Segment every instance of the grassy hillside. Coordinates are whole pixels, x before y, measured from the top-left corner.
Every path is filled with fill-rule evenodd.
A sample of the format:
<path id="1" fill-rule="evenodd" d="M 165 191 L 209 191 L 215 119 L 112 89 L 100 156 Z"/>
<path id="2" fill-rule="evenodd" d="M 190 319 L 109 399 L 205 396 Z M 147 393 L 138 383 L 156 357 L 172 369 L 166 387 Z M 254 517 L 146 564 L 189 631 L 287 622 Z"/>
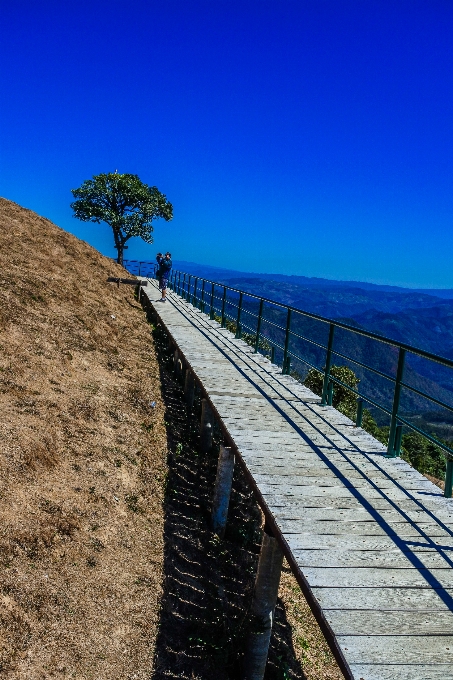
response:
<path id="1" fill-rule="evenodd" d="M 7 678 L 150 678 L 161 588 L 163 482 L 166 472 L 166 438 L 158 368 L 149 326 L 129 287 L 118 288 L 105 282 L 108 275 L 122 274 L 122 269 L 87 245 L 45 219 L 6 200 L 0 198 L 0 403 L 1 407 L 0 494 L 0 676 Z"/>

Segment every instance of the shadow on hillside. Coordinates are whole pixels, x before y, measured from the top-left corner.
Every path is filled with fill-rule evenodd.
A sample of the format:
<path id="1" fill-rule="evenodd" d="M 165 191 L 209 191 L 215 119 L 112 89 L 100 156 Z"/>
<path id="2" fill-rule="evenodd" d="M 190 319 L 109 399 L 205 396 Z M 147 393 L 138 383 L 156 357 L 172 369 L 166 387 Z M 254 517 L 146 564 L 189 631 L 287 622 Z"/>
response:
<path id="1" fill-rule="evenodd" d="M 161 614 L 155 652 L 153 680 L 173 679 L 232 680 L 241 677 L 240 669 L 247 624 L 247 613 L 250 605 L 261 537 L 261 514 L 237 465 L 233 484 L 227 532 L 224 541 L 220 541 L 209 529 L 210 505 L 215 478 L 220 432 L 216 433 L 215 441 L 211 454 L 199 455 L 198 417 L 201 400 L 196 400 L 193 412 L 187 414 L 182 387 L 172 374 L 172 359 L 163 330 L 159 326 L 154 332 L 165 402 L 168 439 L 169 465 L 165 499 L 164 552 L 164 578 Z M 276 611 L 274 631 L 266 675 L 266 680 L 301 679 L 305 678 L 292 646 L 291 631 L 280 599 Z"/>

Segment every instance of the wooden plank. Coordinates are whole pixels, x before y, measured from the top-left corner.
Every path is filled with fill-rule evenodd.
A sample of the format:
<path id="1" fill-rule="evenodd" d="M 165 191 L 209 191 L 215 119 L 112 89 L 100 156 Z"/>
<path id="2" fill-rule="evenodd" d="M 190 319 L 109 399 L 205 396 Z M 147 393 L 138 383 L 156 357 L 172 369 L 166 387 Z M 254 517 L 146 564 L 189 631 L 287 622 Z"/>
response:
<path id="1" fill-rule="evenodd" d="M 353 496 L 362 498 L 365 503 L 368 499 L 382 497 L 397 501 L 416 498 L 419 492 L 415 491 L 411 493 L 397 488 L 384 489 L 380 490 L 372 487 L 368 488 L 364 487 L 359 488 L 347 487 L 343 485 L 331 486 L 319 486 L 288 484 L 272 484 L 260 482 L 260 490 L 264 498 L 268 493 L 273 495 L 277 493 L 292 496 L 297 496 L 301 497 L 306 496 L 345 497 L 349 497 Z"/>
<path id="2" fill-rule="evenodd" d="M 345 568 L 352 569 L 366 567 L 382 569 L 386 568 L 413 569 L 453 569 L 453 555 L 437 550 L 411 551 L 408 546 L 404 552 L 396 546 L 386 551 L 374 550 L 354 550 L 347 548 L 335 552 L 329 549 L 302 549 L 294 548 L 291 542 L 292 553 L 302 570 L 306 567 Z"/>
<path id="3" fill-rule="evenodd" d="M 384 588 L 388 586 L 401 588 L 406 587 L 433 588 L 431 587 L 453 589 L 453 569 L 401 569 L 364 567 L 347 569 L 309 567 L 305 567 L 301 570 L 312 587 L 365 588 Z"/>
<path id="4" fill-rule="evenodd" d="M 276 522 L 286 540 L 293 534 L 297 535 L 310 533 L 315 534 L 337 534 L 348 533 L 352 535 L 384 536 L 417 537 L 421 537 L 422 533 L 429 535 L 432 538 L 437 537 L 452 536 L 453 524 L 446 525 L 444 529 L 442 525 L 421 523 L 415 524 L 407 522 L 396 522 L 380 523 L 371 521 L 367 522 L 351 522 L 317 521 L 309 521 L 303 522 L 295 520 L 285 520 L 277 519 Z"/>
<path id="5" fill-rule="evenodd" d="M 347 492 L 355 490 L 355 496 L 362 499 L 365 504 L 369 499 L 379 497 L 386 498 L 392 501 L 416 500 L 423 503 L 426 498 L 444 498 L 441 490 L 434 490 L 424 488 L 406 489 L 399 485 L 378 485 L 364 480 L 355 484 L 339 479 L 337 484 L 326 477 L 317 484 L 310 483 L 310 478 L 299 483 L 292 477 L 290 483 L 283 478 L 275 477 L 269 477 L 267 482 L 262 479 L 260 481 L 260 488 L 264 494 L 276 494 L 293 496 L 318 495 L 324 494 L 336 496 L 347 495 Z"/>
<path id="6" fill-rule="evenodd" d="M 422 536 L 416 538 L 412 537 L 401 538 L 397 536 L 390 537 L 385 535 L 377 536 L 368 536 L 366 532 L 362 535 L 350 535 L 345 527 L 345 533 L 332 535 L 308 534 L 291 534 L 291 547 L 293 551 L 304 550 L 318 550 L 322 551 L 329 549 L 334 552 L 342 550 L 362 550 L 383 552 L 398 549 L 409 552 L 430 551 L 437 551 L 444 549 L 453 560 L 453 537 L 429 538 Z"/>
<path id="7" fill-rule="evenodd" d="M 420 503 L 412 499 L 396 502 L 383 498 L 368 498 L 366 503 L 354 497 L 345 498 L 306 496 L 302 498 L 275 493 L 268 493 L 266 497 L 266 503 L 275 513 L 283 518 L 304 519 L 305 515 L 305 509 L 316 508 L 333 509 L 337 508 L 342 510 L 353 509 L 383 513 L 387 511 L 399 512 L 413 520 L 417 520 L 417 513 L 426 511 L 430 516 L 424 521 L 452 521 L 451 516 L 446 510 L 443 515 L 441 510 L 436 509 L 432 511 L 426 502 Z"/>
<path id="8" fill-rule="evenodd" d="M 385 659 L 386 664 L 399 664 L 403 665 L 436 663 L 441 664 L 453 664 L 453 635 L 447 636 L 425 636 L 421 635 L 401 636 L 337 636 L 338 643 L 345 656 L 348 663 L 358 663 L 365 658 L 370 663 L 380 664 Z"/>
<path id="9" fill-rule="evenodd" d="M 129 279 L 114 277 L 108 277 L 107 282 L 113 282 L 118 284 L 135 285 L 135 286 L 140 285 L 141 287 L 145 287 L 149 284 L 147 280 Z"/>
<path id="10" fill-rule="evenodd" d="M 259 393 L 254 391 L 245 392 L 241 393 L 231 392 L 227 390 L 223 391 L 218 390 L 216 384 L 216 389 L 212 389 L 209 394 L 210 398 L 217 403 L 223 405 L 226 401 L 236 403 L 241 403 L 246 406 L 252 403 L 257 411 L 259 408 L 259 403 L 266 403 L 265 397 Z"/>
<path id="11" fill-rule="evenodd" d="M 276 475 L 302 477 L 315 477 L 320 475 L 337 476 L 337 471 L 343 476 L 349 479 L 366 479 L 370 481 L 383 480 L 404 484 L 410 484 L 419 483 L 430 488 L 431 482 L 415 471 L 397 472 L 393 476 L 371 465 L 369 470 L 364 471 L 349 463 L 336 462 L 335 467 L 323 463 L 320 459 L 317 466 L 315 457 L 304 458 L 299 461 L 282 459 L 277 460 L 247 456 L 247 462 L 250 468 L 253 466 L 257 473 Z"/>
<path id="12" fill-rule="evenodd" d="M 280 507 L 272 505 L 272 513 L 276 518 L 281 519 L 301 520 L 306 521 L 320 520 L 334 522 L 378 522 L 382 524 L 390 522 L 409 522 L 415 524 L 419 523 L 428 524 L 434 523 L 434 518 L 430 513 L 420 510 L 404 512 L 395 508 L 390 508 L 383 510 L 375 510 L 362 507 L 352 508 L 309 508 L 297 506 L 289 506 L 285 503 Z M 438 517 L 436 518 L 441 527 L 446 522 L 452 523 L 451 515 L 447 515 L 443 517 L 443 521 Z"/>
<path id="13" fill-rule="evenodd" d="M 323 469 L 314 461 L 312 469 L 307 468 L 307 474 L 301 469 L 287 474 L 287 470 L 280 472 L 270 464 L 258 465 L 251 463 L 247 457 L 245 461 L 248 469 L 259 483 L 266 484 L 276 487 L 316 486 L 320 488 L 327 486 L 336 486 L 340 483 L 344 486 L 362 490 L 369 489 L 379 489 L 385 492 L 390 489 L 412 492 L 406 496 L 410 501 L 414 498 L 413 493 L 418 493 L 417 500 L 421 503 L 420 507 L 425 507 L 425 500 L 443 499 L 442 491 L 432 487 L 429 481 L 425 483 L 416 479 L 407 481 L 403 479 L 392 480 L 386 477 L 375 476 L 369 479 L 366 477 L 349 470 L 344 471 L 338 470 L 336 475 L 336 469 L 327 466 Z M 443 504 L 435 509 L 453 516 L 447 505 Z M 281 494 L 275 488 L 275 495 L 285 495 L 285 491 Z"/>
<path id="14" fill-rule="evenodd" d="M 425 664 L 417 663 L 409 665 L 401 664 L 388 664 L 381 663 L 377 664 L 349 664 L 354 677 L 358 680 L 448 680 L 452 678 L 451 667 L 448 663 L 444 664 Z"/>
<path id="15" fill-rule="evenodd" d="M 380 588 L 370 587 L 313 587 L 312 592 L 318 603 L 325 611 L 327 616 L 328 610 L 367 610 L 374 611 L 378 610 L 395 611 L 450 611 L 453 600 L 453 589 L 422 588 L 414 587 L 391 587 L 388 583 Z"/>
<path id="16" fill-rule="evenodd" d="M 358 635 L 387 635 L 391 634 L 395 636 L 408 635 L 453 635 L 453 611 L 440 611 L 436 609 L 422 612 L 410 610 L 402 611 L 380 611 L 360 610 L 356 611 L 346 610 L 329 610 L 324 613 L 327 621 L 335 631 L 337 635 L 345 636 Z"/>
<path id="17" fill-rule="evenodd" d="M 386 491 L 390 489 L 415 491 L 427 491 L 436 495 L 442 496 L 442 491 L 436 487 L 432 490 L 433 485 L 428 481 L 413 480 L 405 481 L 404 485 L 395 480 L 389 479 L 386 477 L 376 477 L 369 479 L 362 475 L 335 474 L 331 469 L 327 468 L 322 475 L 306 475 L 300 472 L 292 471 L 276 471 L 275 468 L 269 471 L 263 472 L 263 467 L 248 466 L 258 484 L 267 484 L 271 483 L 274 486 L 314 486 L 322 487 L 329 486 L 343 486 L 348 488 L 365 489 L 379 488 Z M 292 481 L 288 485 L 288 480 Z"/>

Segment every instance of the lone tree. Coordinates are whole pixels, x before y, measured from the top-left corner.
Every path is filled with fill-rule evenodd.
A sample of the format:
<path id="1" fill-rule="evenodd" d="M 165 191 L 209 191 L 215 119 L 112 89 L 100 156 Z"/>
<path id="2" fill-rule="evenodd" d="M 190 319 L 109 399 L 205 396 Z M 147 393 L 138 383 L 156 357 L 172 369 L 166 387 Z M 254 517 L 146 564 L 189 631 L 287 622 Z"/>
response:
<path id="1" fill-rule="evenodd" d="M 75 200 L 71 205 L 75 217 L 83 221 L 89 221 L 97 223 L 104 222 L 112 227 L 117 254 L 117 262 L 122 265 L 125 243 L 132 237 L 140 237 L 147 243 L 153 243 L 152 231 L 153 231 L 152 221 L 157 218 L 163 218 L 168 221 L 173 218 L 173 206 L 156 187 L 151 187 L 143 183 L 137 175 L 116 173 L 94 175 L 91 180 L 85 180 L 79 188 L 71 190 Z"/>

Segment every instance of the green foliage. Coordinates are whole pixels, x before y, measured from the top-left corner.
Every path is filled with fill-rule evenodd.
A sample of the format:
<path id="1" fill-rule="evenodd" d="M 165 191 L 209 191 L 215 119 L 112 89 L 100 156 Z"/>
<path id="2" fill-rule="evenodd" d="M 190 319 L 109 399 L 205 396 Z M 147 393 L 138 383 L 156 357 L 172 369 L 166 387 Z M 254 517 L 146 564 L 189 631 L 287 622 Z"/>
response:
<path id="1" fill-rule="evenodd" d="M 415 468 L 423 474 L 428 474 L 438 479 L 444 479 L 446 466 L 445 457 L 441 449 L 433 444 L 417 432 L 410 432 L 403 435 L 402 443 L 403 445 L 402 457 L 410 463 Z"/>
<path id="2" fill-rule="evenodd" d="M 162 218 L 168 221 L 173 217 L 173 206 L 156 187 L 151 187 L 143 183 L 137 175 L 127 174 L 109 173 L 96 175 L 90 180 L 85 180 L 79 188 L 70 190 L 76 200 L 70 205 L 74 212 L 74 217 L 83 221 L 90 221 L 96 223 L 104 222 L 110 225 L 113 231 L 115 246 L 118 252 L 118 262 L 122 264 L 125 244 L 130 237 L 140 237 L 147 243 L 152 243 L 153 219 Z"/>
<path id="3" fill-rule="evenodd" d="M 389 426 L 379 427 L 372 415 L 368 409 L 364 409 L 363 413 L 362 424 L 362 428 L 374 437 L 383 444 L 387 446 L 389 435 Z M 352 418 L 353 420 L 356 418 Z"/>
<path id="4" fill-rule="evenodd" d="M 345 387 L 339 384 L 334 382 L 334 389 L 332 405 L 339 410 L 350 417 L 355 417 L 357 399 L 356 395 Z M 356 391 L 360 381 L 351 369 L 345 366 L 332 366 L 330 370 L 330 375 Z M 303 383 L 316 394 L 321 395 L 322 391 L 324 375 L 320 372 L 314 369 L 310 369 Z"/>

